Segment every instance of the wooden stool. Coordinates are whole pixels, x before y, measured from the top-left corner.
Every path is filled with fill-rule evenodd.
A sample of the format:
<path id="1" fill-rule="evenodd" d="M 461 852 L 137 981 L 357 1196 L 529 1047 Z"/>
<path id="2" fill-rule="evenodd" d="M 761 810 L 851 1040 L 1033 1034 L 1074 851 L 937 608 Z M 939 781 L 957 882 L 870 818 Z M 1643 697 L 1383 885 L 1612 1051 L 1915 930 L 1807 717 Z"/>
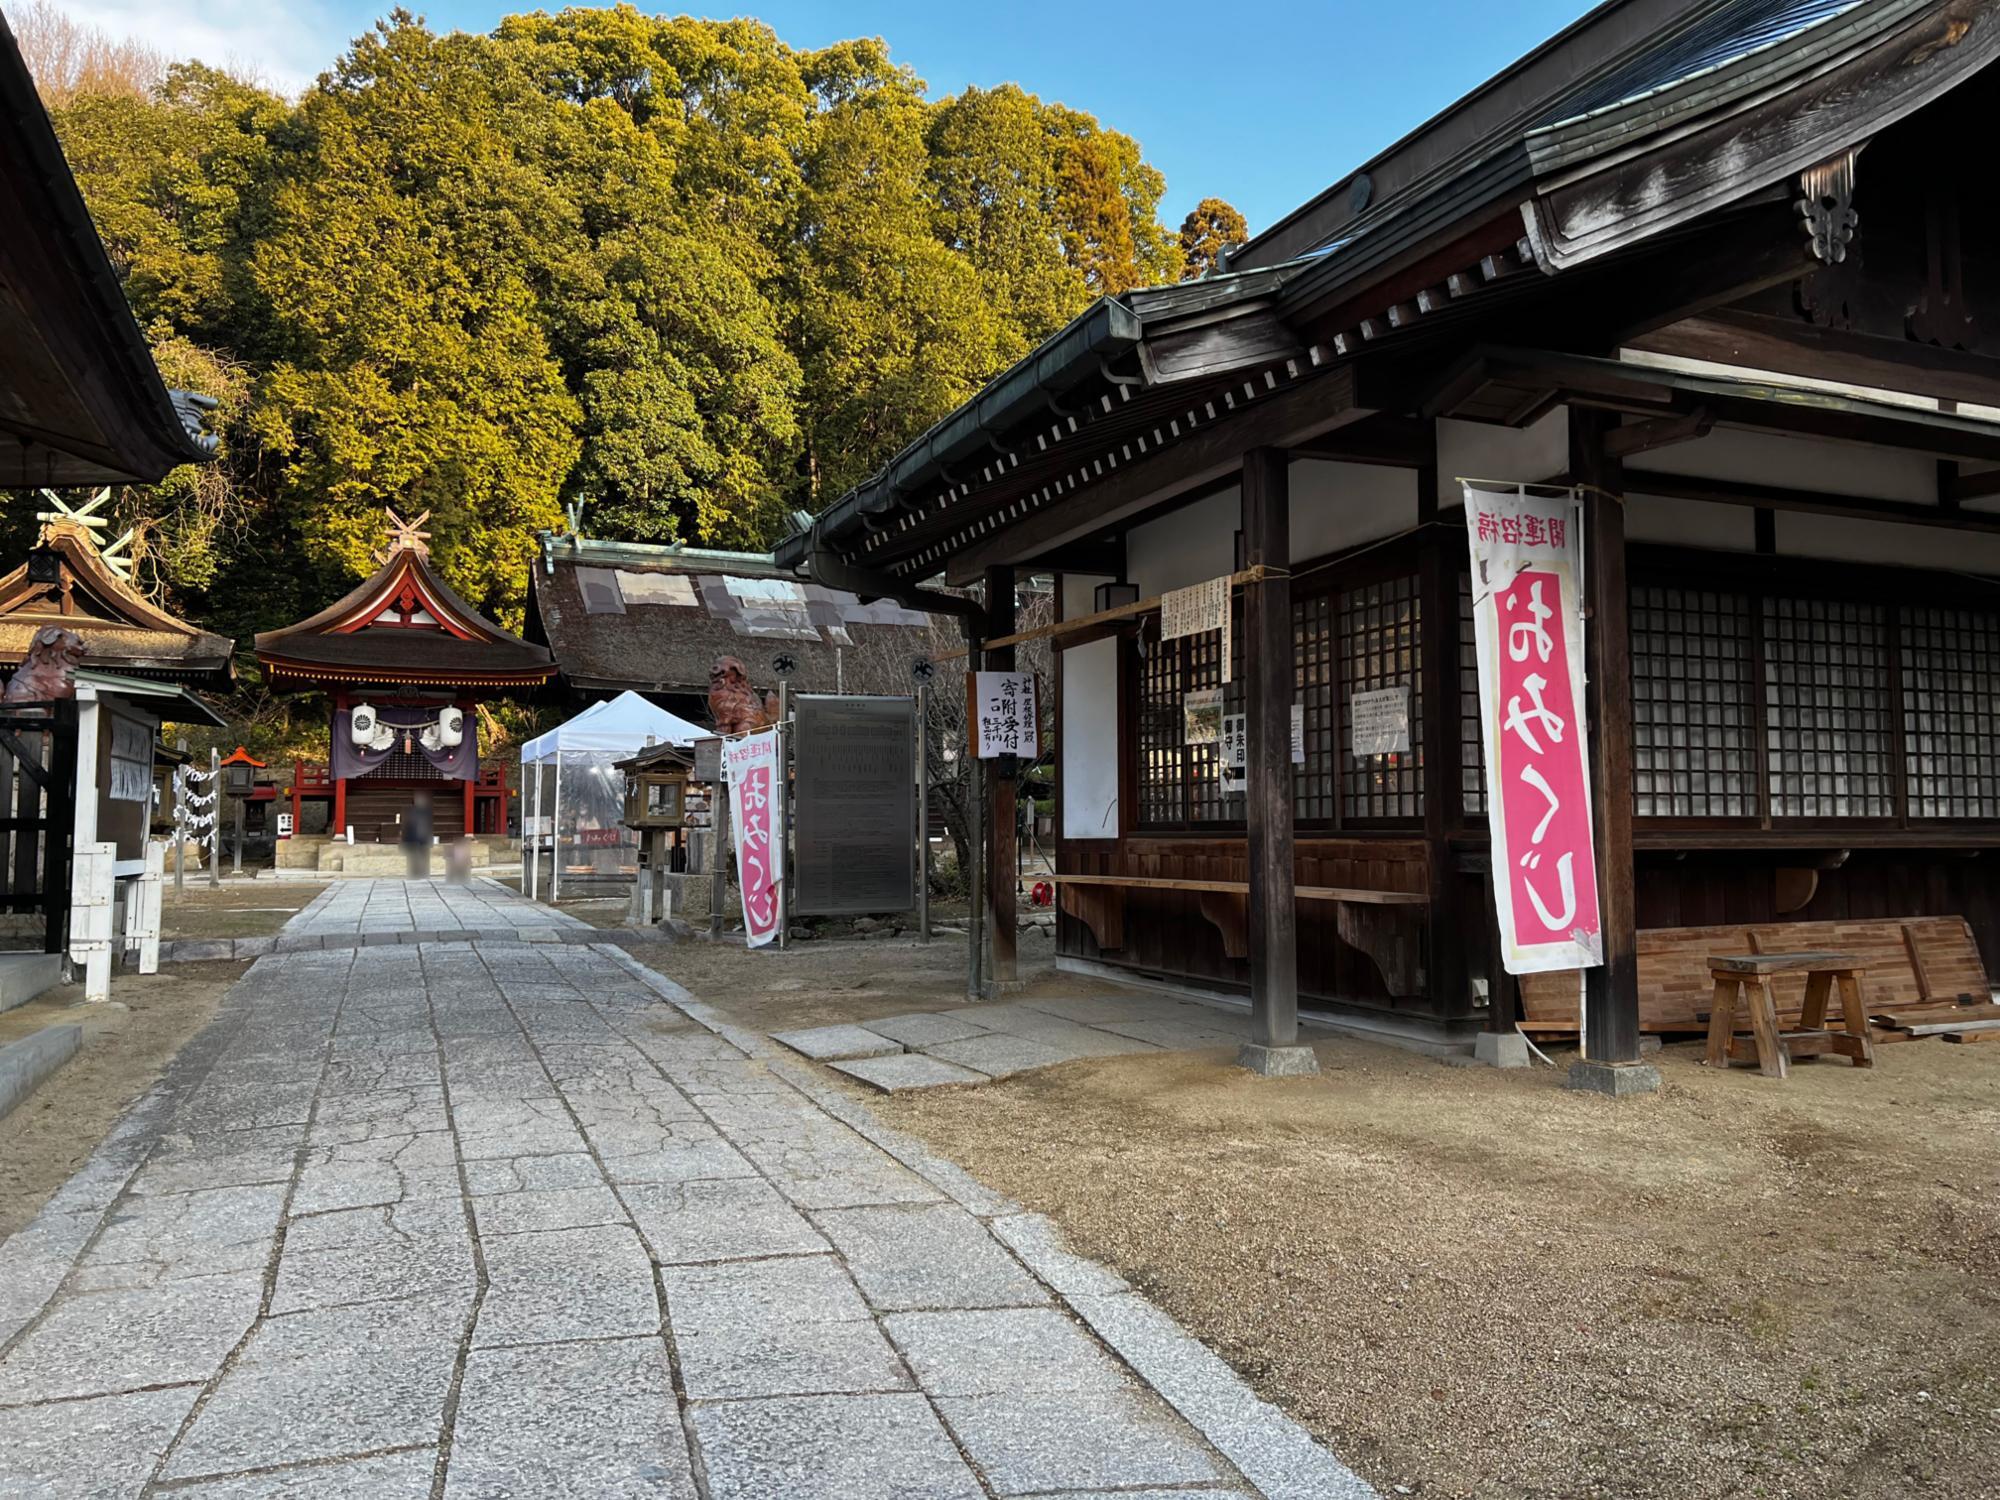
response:
<path id="1" fill-rule="evenodd" d="M 1832 1053 L 1849 1057 L 1857 1067 L 1873 1066 L 1873 1044 L 1868 1034 L 1859 963 L 1852 955 L 1828 952 L 1711 956 L 1708 962 L 1714 990 L 1705 1061 L 1709 1066 L 1724 1067 L 1735 1061 L 1756 1062 L 1765 1077 L 1787 1078 L 1791 1061 Z M 1806 984 L 1800 1029 L 1780 1033 L 1771 983 L 1773 974 L 1805 972 Z M 1834 985 L 1841 991 L 1843 1029 L 1829 1030 L 1824 1022 Z M 1748 999 L 1750 1036 L 1735 1036 L 1738 997 Z"/>

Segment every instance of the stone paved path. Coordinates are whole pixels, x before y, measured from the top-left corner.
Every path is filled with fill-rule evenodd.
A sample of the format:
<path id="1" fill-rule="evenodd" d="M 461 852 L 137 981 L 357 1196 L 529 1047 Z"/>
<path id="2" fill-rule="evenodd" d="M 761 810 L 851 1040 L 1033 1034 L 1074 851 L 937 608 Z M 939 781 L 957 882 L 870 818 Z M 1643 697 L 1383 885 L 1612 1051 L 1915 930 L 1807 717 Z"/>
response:
<path id="1" fill-rule="evenodd" d="M 855 1100 L 609 947 L 461 940 L 280 953 L 258 960 L 210 1026 L 33 1223 L 0 1247 L 0 1496 L 67 1497 L 655 1497 L 659 1500 L 936 1500 L 988 1496 L 1334 1500 L 1373 1493 L 1111 1272 L 1065 1252 L 1052 1228 L 876 1122 Z M 303 921 L 436 923 L 426 890 L 363 889 L 357 881 Z M 479 897 L 524 924 L 531 914 L 492 887 Z"/>

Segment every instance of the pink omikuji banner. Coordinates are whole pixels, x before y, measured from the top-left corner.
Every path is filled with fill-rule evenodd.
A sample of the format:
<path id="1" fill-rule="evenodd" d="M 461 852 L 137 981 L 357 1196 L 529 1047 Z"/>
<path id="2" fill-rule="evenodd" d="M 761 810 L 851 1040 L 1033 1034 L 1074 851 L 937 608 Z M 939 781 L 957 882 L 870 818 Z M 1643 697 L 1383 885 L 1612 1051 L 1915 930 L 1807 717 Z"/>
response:
<path id="1" fill-rule="evenodd" d="M 1603 962 L 1599 897 L 1592 826 L 1581 611 L 1581 539 L 1574 493 L 1532 495 L 1523 488 L 1465 483 L 1465 492 L 1495 895 L 1505 970 L 1517 974 L 1595 967 Z"/>
<path id="2" fill-rule="evenodd" d="M 764 946 L 777 935 L 780 915 L 779 883 L 782 878 L 782 842 L 775 827 L 776 789 L 779 761 L 777 732 L 771 730 L 726 741 L 723 748 L 724 775 L 729 785 L 741 900 L 748 947 Z"/>

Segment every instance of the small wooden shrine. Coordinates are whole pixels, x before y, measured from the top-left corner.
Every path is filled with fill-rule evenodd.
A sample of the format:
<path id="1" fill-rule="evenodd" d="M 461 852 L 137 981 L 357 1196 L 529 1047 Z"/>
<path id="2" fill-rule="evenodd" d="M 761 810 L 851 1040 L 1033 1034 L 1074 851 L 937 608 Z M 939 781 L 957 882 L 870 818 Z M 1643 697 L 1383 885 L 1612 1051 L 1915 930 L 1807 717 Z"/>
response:
<path id="1" fill-rule="evenodd" d="M 233 641 L 180 619 L 145 598 L 132 583 L 128 558 L 129 532 L 106 544 L 98 536 L 110 523 L 100 512 L 111 492 L 103 490 L 75 507 L 46 489 L 41 495 L 51 508 L 37 513 L 42 523 L 35 548 L 20 565 L 0 579 L 0 665 L 9 670 L 23 660 L 38 631 L 53 625 L 83 636 L 91 669 L 225 692 L 231 686 Z"/>
<path id="2" fill-rule="evenodd" d="M 508 791 L 504 763 L 481 766 L 477 744 L 477 709 L 486 700 L 524 695 L 545 683 L 555 670 L 550 653 L 485 619 L 443 581 L 429 563 L 425 513 L 407 522 L 391 510 L 389 539 L 376 572 L 341 599 L 305 621 L 256 636 L 255 653 L 275 687 L 324 692 L 330 700 L 331 748 L 328 764 L 298 763 L 291 792 L 294 829 L 300 829 L 304 802 L 322 800 L 330 804 L 327 830 L 339 840 L 351 829 L 356 843 L 395 843 L 419 793 L 429 794 L 431 827 L 445 841 L 467 834 L 506 836 Z"/>

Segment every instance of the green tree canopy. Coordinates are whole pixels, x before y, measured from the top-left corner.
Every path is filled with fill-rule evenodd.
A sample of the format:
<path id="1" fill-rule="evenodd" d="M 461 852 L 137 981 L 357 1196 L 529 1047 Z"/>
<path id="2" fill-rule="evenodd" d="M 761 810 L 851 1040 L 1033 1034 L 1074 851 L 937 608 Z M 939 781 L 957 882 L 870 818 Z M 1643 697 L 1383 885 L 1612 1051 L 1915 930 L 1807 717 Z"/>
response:
<path id="1" fill-rule="evenodd" d="M 1178 237 L 1184 263 L 1184 278 L 1193 280 L 1221 268 L 1224 252 L 1248 241 L 1248 227 L 1243 215 L 1225 200 L 1213 196 L 1204 199 L 1184 218 Z"/>
<path id="2" fill-rule="evenodd" d="M 796 509 L 822 506 L 1091 302 L 1180 275 L 1184 248 L 1157 217 L 1164 183 L 1130 138 L 1012 86 L 937 99 L 876 40 L 795 50 L 758 22 L 649 16 L 623 5 L 506 17 L 491 34 L 435 33 L 402 9 L 358 40 L 295 102 L 195 64 L 173 66 L 150 92 L 78 90 L 55 106 L 58 129 L 135 308 L 171 378 L 222 398 L 223 460 L 122 500 L 149 545 L 149 573 L 186 611 L 245 635 L 311 610 L 370 568 L 383 506 L 431 511 L 434 555 L 455 588 L 514 622 L 528 588 L 529 534 L 581 499 L 598 534 L 748 547 L 769 545 Z"/>

